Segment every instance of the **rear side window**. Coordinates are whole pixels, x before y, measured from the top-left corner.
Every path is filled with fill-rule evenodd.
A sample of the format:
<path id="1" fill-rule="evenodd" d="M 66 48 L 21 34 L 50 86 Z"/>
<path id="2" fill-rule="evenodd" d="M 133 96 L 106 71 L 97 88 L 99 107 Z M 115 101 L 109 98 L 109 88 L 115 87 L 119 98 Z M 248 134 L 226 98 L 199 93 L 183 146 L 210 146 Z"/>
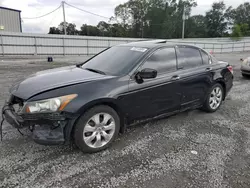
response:
<path id="1" fill-rule="evenodd" d="M 198 49 L 187 47 L 179 47 L 179 52 L 177 56 L 178 60 L 178 68 L 180 68 L 187 69 L 196 67 L 201 65 L 202 64 L 202 60 L 200 52 Z"/>
<path id="2" fill-rule="evenodd" d="M 203 64 L 209 64 L 209 58 L 208 54 L 201 50 L 202 60 L 203 60 Z"/>
<path id="3" fill-rule="evenodd" d="M 156 69 L 159 74 L 167 72 L 175 71 L 177 68 L 176 59 L 176 55 L 175 48 L 162 48 L 164 49 L 160 49 L 155 52 L 148 58 L 144 64 L 143 63 L 142 69 L 147 68 Z"/>
<path id="4" fill-rule="evenodd" d="M 215 57 L 211 55 L 210 58 L 213 64 L 214 63 L 218 63 L 218 61 Z"/>

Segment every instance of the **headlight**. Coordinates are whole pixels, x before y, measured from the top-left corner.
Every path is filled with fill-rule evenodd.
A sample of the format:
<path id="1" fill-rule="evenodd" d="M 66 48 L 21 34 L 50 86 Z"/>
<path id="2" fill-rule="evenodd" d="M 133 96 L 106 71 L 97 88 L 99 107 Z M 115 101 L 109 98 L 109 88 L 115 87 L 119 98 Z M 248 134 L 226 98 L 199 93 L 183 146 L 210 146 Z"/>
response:
<path id="1" fill-rule="evenodd" d="M 27 102 L 24 106 L 23 111 L 23 113 L 40 113 L 53 112 L 62 111 L 69 103 L 71 101 L 78 96 L 76 95 L 78 94 L 73 94 L 71 95 L 63 96 L 49 99 L 38 101 L 31 102 Z"/>

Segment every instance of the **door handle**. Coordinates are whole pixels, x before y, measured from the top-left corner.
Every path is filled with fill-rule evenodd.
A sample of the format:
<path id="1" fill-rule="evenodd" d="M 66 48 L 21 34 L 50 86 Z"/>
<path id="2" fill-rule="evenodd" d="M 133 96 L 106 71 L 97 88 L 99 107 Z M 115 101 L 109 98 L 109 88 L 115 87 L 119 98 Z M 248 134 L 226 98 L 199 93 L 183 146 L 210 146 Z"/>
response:
<path id="1" fill-rule="evenodd" d="M 176 75 L 171 78 L 172 81 L 179 80 L 180 78 L 180 76 L 178 75 Z"/>
<path id="2" fill-rule="evenodd" d="M 211 71 L 213 69 L 210 67 L 205 69 L 207 71 Z"/>

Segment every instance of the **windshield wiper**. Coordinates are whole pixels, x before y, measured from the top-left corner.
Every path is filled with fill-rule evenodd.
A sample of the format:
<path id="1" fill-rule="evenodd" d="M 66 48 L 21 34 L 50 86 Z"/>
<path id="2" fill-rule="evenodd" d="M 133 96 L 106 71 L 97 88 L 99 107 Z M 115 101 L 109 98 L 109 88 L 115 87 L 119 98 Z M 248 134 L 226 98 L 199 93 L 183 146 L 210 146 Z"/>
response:
<path id="1" fill-rule="evenodd" d="M 101 74 L 106 75 L 106 73 L 102 71 L 96 69 L 86 68 L 85 67 L 86 70 L 97 73 Z"/>

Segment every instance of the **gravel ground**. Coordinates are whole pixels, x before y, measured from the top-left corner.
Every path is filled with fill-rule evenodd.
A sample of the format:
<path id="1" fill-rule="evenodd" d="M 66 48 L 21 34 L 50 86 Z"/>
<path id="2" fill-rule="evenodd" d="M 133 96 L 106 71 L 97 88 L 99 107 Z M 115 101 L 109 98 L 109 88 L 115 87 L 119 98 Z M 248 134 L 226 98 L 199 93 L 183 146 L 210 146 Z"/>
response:
<path id="1" fill-rule="evenodd" d="M 235 76 L 234 86 L 223 105 L 216 113 L 208 114 L 198 110 L 185 112 L 165 119 L 154 121 L 129 128 L 125 134 L 121 135 L 109 149 L 95 154 L 84 154 L 79 151 L 68 146 L 57 146 L 49 147 L 36 144 L 31 140 L 29 131 L 23 130 L 24 136 L 20 135 L 15 129 L 4 123 L 4 138 L 0 145 L 0 187 L 73 187 L 148 187 L 176 187 L 180 188 L 185 187 L 219 188 L 224 187 L 250 187 L 250 127 L 249 123 L 250 97 L 250 81 L 241 77 L 239 70 L 240 65 L 239 58 L 248 56 L 245 54 L 217 54 L 218 58 L 229 62 L 234 66 Z M 19 62 L 4 59 L 0 64 L 0 107 L 8 96 L 8 89 L 12 83 L 40 70 L 66 65 L 62 60 L 51 64 L 40 61 L 23 60 Z"/>

